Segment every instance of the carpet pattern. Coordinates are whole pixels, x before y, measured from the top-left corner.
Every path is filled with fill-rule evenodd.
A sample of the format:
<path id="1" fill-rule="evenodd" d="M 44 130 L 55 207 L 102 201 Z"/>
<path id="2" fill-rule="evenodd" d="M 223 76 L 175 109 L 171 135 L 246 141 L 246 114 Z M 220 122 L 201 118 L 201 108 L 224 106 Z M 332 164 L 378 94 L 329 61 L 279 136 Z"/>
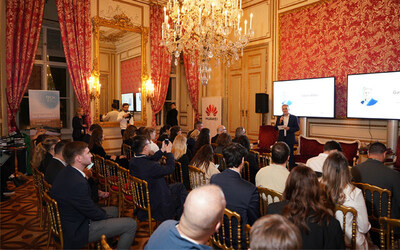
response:
<path id="1" fill-rule="evenodd" d="M 8 189 L 15 190 L 15 194 L 8 201 L 1 202 L 0 213 L 0 249 L 46 249 L 47 243 L 48 233 L 47 229 L 41 228 L 37 206 L 37 200 L 36 191 L 34 186 L 32 177 L 28 177 L 27 183 L 17 188 L 9 183 Z M 131 249 L 143 249 L 148 239 L 148 224 L 144 223 L 139 223 L 139 227 L 136 233 L 135 239 Z M 132 209 L 126 209 L 124 216 L 132 216 L 133 212 Z M 50 244 L 50 248 L 54 248 L 54 246 Z"/>

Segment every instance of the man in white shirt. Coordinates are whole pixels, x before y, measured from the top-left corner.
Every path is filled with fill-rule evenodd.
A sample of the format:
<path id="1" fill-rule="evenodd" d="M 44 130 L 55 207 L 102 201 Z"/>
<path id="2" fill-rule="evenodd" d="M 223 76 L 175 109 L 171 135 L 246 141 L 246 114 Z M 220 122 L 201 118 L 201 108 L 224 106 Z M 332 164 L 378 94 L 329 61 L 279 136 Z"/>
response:
<path id="1" fill-rule="evenodd" d="M 102 118 L 103 121 L 116 122 L 118 118 L 119 113 L 117 109 L 117 103 L 113 103 L 111 106 L 112 107 L 112 111 L 108 112 L 105 116 L 104 114 Z"/>
<path id="2" fill-rule="evenodd" d="M 324 152 L 319 154 L 320 155 L 311 158 L 307 160 L 306 165 L 312 169 L 313 171 L 318 172 L 322 174 L 323 165 L 326 159 L 330 153 L 339 151 L 342 152 L 342 150 L 341 145 L 337 142 L 333 140 L 326 142 L 324 146 Z"/>
<path id="3" fill-rule="evenodd" d="M 122 110 L 119 114 L 117 120 L 117 122 L 120 122 L 121 133 L 122 137 L 128 125 L 134 125 L 134 119 L 133 115 L 129 112 L 129 105 L 128 103 L 124 103 L 122 106 Z"/>
<path id="4" fill-rule="evenodd" d="M 260 186 L 266 188 L 271 189 L 280 193 L 284 192 L 286 180 L 289 174 L 289 172 L 286 166 L 287 166 L 289 160 L 290 150 L 288 145 L 284 142 L 276 142 L 272 148 L 272 163 L 268 166 L 260 169 L 256 176 L 255 182 L 257 187 Z"/>

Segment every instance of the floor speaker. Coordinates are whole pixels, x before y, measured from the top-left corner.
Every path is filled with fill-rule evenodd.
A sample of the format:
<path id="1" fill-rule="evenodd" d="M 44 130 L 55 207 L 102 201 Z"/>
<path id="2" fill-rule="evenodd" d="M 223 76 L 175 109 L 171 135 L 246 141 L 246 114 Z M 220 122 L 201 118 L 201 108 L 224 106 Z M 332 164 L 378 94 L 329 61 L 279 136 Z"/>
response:
<path id="1" fill-rule="evenodd" d="M 269 112 L 269 108 L 268 99 L 269 98 L 268 94 L 264 93 L 256 93 L 256 113 L 267 113 Z"/>

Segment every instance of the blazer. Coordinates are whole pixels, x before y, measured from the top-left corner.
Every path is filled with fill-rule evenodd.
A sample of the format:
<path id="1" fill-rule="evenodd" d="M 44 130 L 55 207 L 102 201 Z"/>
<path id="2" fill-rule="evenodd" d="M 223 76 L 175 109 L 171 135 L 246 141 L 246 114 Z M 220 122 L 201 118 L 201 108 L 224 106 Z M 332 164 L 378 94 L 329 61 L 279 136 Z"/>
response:
<path id="1" fill-rule="evenodd" d="M 50 162 L 53 158 L 52 154 L 51 154 L 48 152 L 46 152 L 45 157 L 42 161 L 38 167 L 38 170 L 44 174 L 45 174 L 48 166 Z"/>
<path id="2" fill-rule="evenodd" d="M 59 160 L 55 158 L 52 158 L 49 163 L 46 170 L 44 177 L 45 181 L 46 181 L 50 184 L 54 184 L 53 183 L 56 177 L 61 170 L 65 168 L 64 164 Z"/>
<path id="3" fill-rule="evenodd" d="M 89 224 L 91 220 L 95 221 L 107 219 L 106 212 L 96 205 L 91 198 L 91 190 L 87 181 L 78 170 L 69 165 L 60 171 L 54 181 L 50 193 L 51 197 L 57 201 L 59 210 L 63 233 L 65 249 L 72 249 L 83 248 L 88 243 L 89 229 Z"/>
<path id="4" fill-rule="evenodd" d="M 73 131 L 72 136 L 75 141 L 81 140 L 83 137 L 85 133 L 85 129 L 82 125 L 84 124 L 84 120 L 85 118 L 83 115 L 82 118 L 80 118 L 77 116 L 74 116 L 72 122 L 73 127 Z M 82 132 L 83 129 L 83 134 Z"/>
<path id="5" fill-rule="evenodd" d="M 288 124 L 289 130 L 286 131 L 286 138 L 284 135 L 284 130 L 279 130 L 278 141 L 283 141 L 289 144 L 294 145 L 295 143 L 295 132 L 299 131 L 300 128 L 299 127 L 298 118 L 294 115 L 290 114 Z M 278 126 L 284 125 L 283 124 L 283 122 L 280 122 L 280 120 L 281 116 L 278 116 L 275 125 L 275 129 L 278 130 Z"/>
<path id="6" fill-rule="evenodd" d="M 175 161 L 172 153 L 166 153 L 166 165 L 161 165 L 158 161 L 164 155 L 160 149 L 153 156 L 141 155 L 134 155 L 129 162 L 129 170 L 131 175 L 141 179 L 147 181 L 149 190 L 150 202 L 152 217 L 157 220 L 162 221 L 172 218 L 175 212 L 175 210 L 170 189 L 163 177 L 173 173 L 175 166 Z M 147 213 L 139 209 L 137 213 L 139 220 L 147 220 Z"/>

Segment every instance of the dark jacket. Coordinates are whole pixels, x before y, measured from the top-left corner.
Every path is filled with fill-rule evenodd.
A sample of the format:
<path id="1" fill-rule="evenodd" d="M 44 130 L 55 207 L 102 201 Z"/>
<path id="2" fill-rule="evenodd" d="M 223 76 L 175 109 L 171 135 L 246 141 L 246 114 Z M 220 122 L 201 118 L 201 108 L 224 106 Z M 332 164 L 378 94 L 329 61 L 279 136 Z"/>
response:
<path id="1" fill-rule="evenodd" d="M 290 114 L 288 124 L 289 130 L 286 131 L 286 138 L 284 135 L 284 130 L 279 130 L 278 141 L 282 141 L 286 142 L 289 146 L 295 144 L 295 132 L 299 131 L 300 128 L 299 127 L 298 118 L 294 115 Z M 281 123 L 280 120 L 281 116 L 278 116 L 276 121 L 275 128 L 277 130 L 278 130 L 278 126 L 280 126 L 284 124 L 283 121 Z"/>
<path id="2" fill-rule="evenodd" d="M 73 131 L 72 136 L 74 141 L 81 141 L 83 138 L 85 134 L 85 128 L 83 127 L 84 121 L 84 116 L 81 118 L 74 116 L 72 121 Z"/>
<path id="3" fill-rule="evenodd" d="M 51 154 L 48 152 L 46 152 L 45 157 L 42 161 L 38 167 L 38 170 L 42 172 L 44 174 L 45 174 L 48 166 L 50 162 L 53 158 L 52 154 Z"/>
<path id="4" fill-rule="evenodd" d="M 65 168 L 64 164 L 59 160 L 55 158 L 52 158 L 49 163 L 46 170 L 45 175 L 44 177 L 47 182 L 52 185 L 56 177 L 61 170 Z"/>
<path id="5" fill-rule="evenodd" d="M 177 125 L 178 125 L 178 119 L 177 121 L 178 111 L 176 109 L 172 109 L 168 111 L 167 114 L 166 120 L 166 124 L 170 125 L 171 127 Z"/>

